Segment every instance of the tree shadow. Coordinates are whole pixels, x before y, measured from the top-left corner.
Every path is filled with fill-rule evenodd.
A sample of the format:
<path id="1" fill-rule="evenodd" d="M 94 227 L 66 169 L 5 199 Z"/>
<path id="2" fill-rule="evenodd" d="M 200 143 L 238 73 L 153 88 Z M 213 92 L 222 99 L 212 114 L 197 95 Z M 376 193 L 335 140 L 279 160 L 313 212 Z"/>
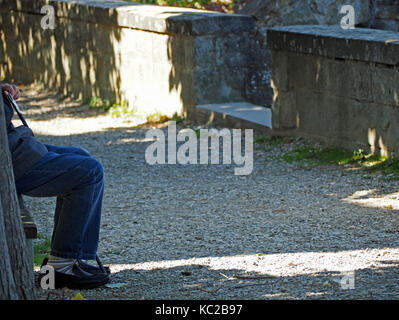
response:
<path id="1" fill-rule="evenodd" d="M 134 48 L 127 48 L 127 37 L 123 38 L 126 28 L 119 23 L 126 13 L 118 10 L 101 10 L 94 4 L 75 8 L 70 12 L 66 3 L 56 3 L 56 28 L 43 30 L 40 25 L 42 16 L 28 12 L 31 5 L 33 13 L 37 10 L 38 4 L 23 4 L 18 2 L 17 7 L 11 7 L 9 11 L 1 11 L 1 16 L 4 27 L 0 32 L 6 40 L 0 44 L 4 53 L 0 62 L 5 79 L 10 82 L 22 79 L 27 83 L 45 83 L 47 88 L 65 96 L 87 103 L 93 97 L 119 102 L 128 96 L 130 104 L 133 94 L 144 95 L 144 91 L 158 90 L 155 83 L 153 88 L 151 80 L 159 82 L 161 89 L 164 76 L 168 77 L 169 92 L 164 91 L 162 95 L 170 95 L 170 102 L 153 100 L 140 96 L 140 109 L 153 108 L 152 104 L 165 104 L 158 109 L 176 108 L 179 114 L 187 118 L 190 114 L 195 118 L 195 108 L 198 104 L 248 101 L 268 105 L 270 93 L 263 95 L 267 90 L 257 90 L 264 85 L 265 78 L 255 70 L 263 70 L 268 62 L 254 57 L 263 52 L 264 47 L 257 45 L 262 42 L 249 35 L 245 36 L 236 30 L 242 30 L 242 22 L 238 21 L 237 27 L 228 22 L 228 28 L 224 23 L 232 19 L 234 15 L 211 12 L 178 12 L 165 8 L 159 15 L 172 14 L 165 19 L 165 30 L 162 34 L 167 35 L 166 45 L 155 31 L 153 40 L 149 41 L 153 57 L 148 58 L 148 52 L 138 50 L 140 43 L 135 44 Z M 129 61 L 124 55 L 137 52 L 149 59 L 148 65 L 143 65 L 132 73 L 146 73 L 147 81 L 142 88 L 130 91 L 122 81 L 123 68 L 133 68 L 135 64 Z M 154 74 L 153 65 L 165 68 L 165 75 Z M 122 3 L 106 4 L 113 8 L 130 5 Z M 105 24 L 99 22 L 98 17 L 105 14 Z M 130 3 L 131 6 L 143 5 Z M 57 116 L 48 114 L 48 118 Z M 131 81 L 124 76 L 127 83 Z M 133 81 L 140 82 L 138 78 Z"/>
<path id="2" fill-rule="evenodd" d="M 205 265 L 196 265 L 150 270 L 125 270 L 114 274 L 114 282 L 123 281 L 127 278 L 135 279 L 129 284 L 134 288 L 138 289 L 133 294 L 133 299 L 189 299 L 200 300 L 204 299 L 215 300 L 235 299 L 242 300 L 266 300 L 271 299 L 290 300 L 295 299 L 305 300 L 376 299 L 386 300 L 399 299 L 399 295 L 396 292 L 399 285 L 398 268 L 398 261 L 386 261 L 389 266 L 377 268 L 366 268 L 349 273 L 333 271 L 320 272 L 287 276 L 277 276 L 261 273 L 246 273 L 233 268 L 214 270 Z M 107 289 L 101 291 L 106 295 Z M 353 282 L 349 277 L 353 276 Z"/>
<path id="3" fill-rule="evenodd" d="M 246 101 L 262 105 L 270 105 L 271 99 L 270 90 L 262 90 L 263 87 L 267 88 L 267 68 L 270 58 L 263 52 L 266 46 L 265 42 L 260 41 L 262 36 L 258 33 L 252 34 L 246 31 L 236 32 L 243 26 L 241 21 L 237 22 L 236 29 L 230 25 L 225 28 L 224 21 L 234 20 L 234 14 L 220 14 L 217 19 L 206 21 L 206 13 L 201 12 L 196 19 L 192 19 L 193 14 L 181 13 L 166 20 L 168 30 L 172 30 L 167 42 L 168 50 L 168 58 L 172 66 L 169 75 L 169 92 L 179 92 L 184 116 L 189 119 L 196 121 L 201 120 L 197 116 L 195 108 L 199 105 L 232 102 L 241 102 Z M 173 33 L 176 28 L 180 28 L 185 31 L 179 34 Z M 211 12 L 208 16 L 215 16 Z"/>
<path id="4" fill-rule="evenodd" d="M 81 20 L 76 20 L 71 24 L 70 19 L 63 16 L 68 9 L 68 3 L 56 3 L 56 29 L 42 29 L 41 20 L 43 16 L 25 12 L 20 12 L 20 7 L 27 11 L 30 6 L 38 6 L 38 4 L 17 1 L 15 9 L 11 3 L 9 10 L 1 10 L 2 28 L 0 34 L 8 41 L 2 41 L 0 45 L 3 52 L 1 64 L 3 70 L 2 75 L 7 82 L 17 81 L 23 78 L 25 83 L 46 84 L 46 88 L 66 96 L 86 102 L 92 97 L 99 97 L 113 101 L 120 99 L 120 85 L 121 77 L 119 67 L 120 59 L 114 47 L 121 39 L 122 29 L 117 27 L 118 16 L 116 10 L 108 10 L 107 20 L 110 25 Z M 87 17 L 98 15 L 98 9 L 94 6 L 85 6 L 80 13 Z M 47 99 L 47 96 L 35 100 Z M 18 28 L 23 25 L 23 29 Z"/>
<path id="5" fill-rule="evenodd" d="M 107 112 L 106 108 L 98 107 L 90 107 L 89 105 L 68 97 L 64 97 L 60 94 L 52 91 L 44 90 L 36 91 L 33 84 L 28 88 L 22 89 L 23 96 L 17 102 L 21 110 L 28 120 L 41 121 L 47 121 L 52 119 L 65 118 L 83 119 L 84 118 L 93 118 L 101 115 L 105 115 Z"/>
<path id="6" fill-rule="evenodd" d="M 40 141 L 63 146 L 71 141 L 89 141 L 90 148 L 86 142 L 82 145 L 102 162 L 106 172 L 116 167 L 121 174 L 107 177 L 107 189 L 103 215 L 102 240 L 113 244 L 120 253 L 100 246 L 100 257 L 115 270 L 112 283 L 123 283 L 123 287 L 98 289 L 93 294 L 108 299 L 304 299 L 397 299 L 396 291 L 399 281 L 397 276 L 398 262 L 395 257 L 399 242 L 396 233 L 386 229 L 398 226 L 397 211 L 364 207 L 364 210 L 353 210 L 358 205 L 344 201 L 359 190 L 363 190 L 363 186 L 353 185 L 337 190 L 320 187 L 310 192 L 304 184 L 302 192 L 309 193 L 309 200 L 322 197 L 323 202 L 309 213 L 294 198 L 298 191 L 271 180 L 267 182 L 267 189 L 261 173 L 263 169 L 256 165 L 253 174 L 240 189 L 237 194 L 231 191 L 239 188 L 234 179 L 228 179 L 229 173 L 217 170 L 212 166 L 191 168 L 183 165 L 152 166 L 145 164 L 144 151 L 152 141 L 145 140 L 145 133 L 150 127 L 143 125 L 130 128 L 109 128 L 102 131 L 66 136 L 39 136 Z M 340 281 L 346 274 L 339 271 L 342 255 L 355 273 L 355 289 L 342 289 Z M 206 208 L 219 188 L 225 190 L 221 201 L 213 207 L 211 215 Z M 373 266 L 360 264 L 353 256 L 362 255 L 365 248 L 372 253 L 367 259 Z M 381 187 L 374 192 L 380 196 L 392 193 L 391 187 Z M 271 197 L 285 197 L 277 211 L 275 202 L 267 200 Z M 248 262 L 235 263 L 243 254 L 244 247 L 248 253 Z M 316 212 L 321 209 L 330 210 L 329 214 L 319 219 Z M 239 204 L 249 198 L 252 206 L 245 208 Z M 38 212 L 41 217 L 45 216 L 52 220 L 52 212 Z M 192 191 L 189 198 L 180 192 L 182 188 Z M 254 265 L 263 260 L 264 271 Z M 224 263 L 218 263 L 218 258 L 232 258 Z M 265 187 L 264 193 L 256 193 L 259 186 Z M 270 194 L 271 189 L 278 192 L 280 187 L 281 194 Z M 118 223 L 112 223 L 111 217 L 117 216 Z M 295 271 L 300 263 L 304 270 Z M 159 226 L 160 219 L 168 222 Z M 393 253 L 383 257 L 385 251 Z M 234 211 L 229 204 L 236 205 Z M 304 214 L 295 215 L 297 210 Z M 119 223 L 124 223 L 123 231 Z M 87 299 L 92 294 L 87 291 Z M 121 235 L 116 240 L 115 234 Z"/>
<path id="7" fill-rule="evenodd" d="M 275 275 L 264 273 L 248 272 L 232 267 L 216 269 L 206 264 L 195 264 L 147 269 L 141 269 L 139 265 L 125 266 L 125 270 L 118 271 L 118 266 L 111 264 L 111 279 L 110 286 L 89 290 L 72 291 L 71 296 L 79 292 L 87 299 L 136 300 L 274 300 L 398 300 L 397 288 L 399 284 L 398 269 L 398 261 L 382 261 L 386 266 L 359 269 L 348 272 L 331 271 L 317 272 L 289 275 Z M 41 294 L 46 293 L 42 289 Z"/>

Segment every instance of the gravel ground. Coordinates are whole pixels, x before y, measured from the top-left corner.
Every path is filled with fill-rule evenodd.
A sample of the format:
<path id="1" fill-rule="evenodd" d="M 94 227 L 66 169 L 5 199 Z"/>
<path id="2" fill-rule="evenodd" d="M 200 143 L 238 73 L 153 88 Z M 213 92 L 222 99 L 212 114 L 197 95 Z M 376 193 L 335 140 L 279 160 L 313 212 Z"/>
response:
<path id="1" fill-rule="evenodd" d="M 274 147 L 255 145 L 253 173 L 247 176 L 234 176 L 235 165 L 148 165 L 144 159 L 145 150 L 152 142 L 145 138 L 145 133 L 151 126 L 128 122 L 97 113 L 73 101 L 61 100 L 54 94 L 26 87 L 20 102 L 32 127 L 41 141 L 57 145 L 71 145 L 85 148 L 103 164 L 106 174 L 106 183 L 99 254 L 105 264 L 111 267 L 113 288 L 108 287 L 92 290 L 81 290 L 82 295 L 88 299 L 397 299 L 399 295 L 399 276 L 398 272 L 399 252 L 399 194 L 396 181 L 389 181 L 381 175 L 367 173 L 348 167 L 326 166 L 309 169 L 302 169 L 279 159 L 283 152 L 303 142 L 299 141 Z M 26 198 L 41 235 L 51 237 L 55 199 L 51 198 Z M 38 288 L 38 299 L 45 299 L 47 292 Z M 65 291 L 64 298 L 72 298 L 78 291 Z M 340 281 L 346 276 L 348 280 L 344 286 Z"/>

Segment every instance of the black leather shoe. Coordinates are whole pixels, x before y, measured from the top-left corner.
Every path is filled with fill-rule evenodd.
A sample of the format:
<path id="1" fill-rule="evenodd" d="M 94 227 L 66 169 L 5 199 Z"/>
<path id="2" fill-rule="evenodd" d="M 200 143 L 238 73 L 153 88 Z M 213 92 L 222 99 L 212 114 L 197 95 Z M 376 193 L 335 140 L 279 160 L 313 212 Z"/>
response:
<path id="1" fill-rule="evenodd" d="M 93 274 L 98 273 L 102 273 L 111 274 L 110 268 L 106 266 L 104 266 L 98 256 L 96 256 L 96 260 L 99 266 L 99 267 L 94 266 L 86 263 L 79 259 L 77 259 L 78 263 L 80 268 L 85 271 Z M 47 264 L 48 260 L 47 256 L 43 261 L 41 267 Z"/>
<path id="2" fill-rule="evenodd" d="M 55 271 L 55 288 L 60 288 L 67 287 L 71 289 L 91 289 L 99 287 L 106 284 L 110 281 L 108 274 L 104 273 L 97 273 L 95 274 L 84 271 L 79 265 L 77 261 L 75 261 L 72 267 L 73 274 L 67 274 Z M 44 260 L 42 266 L 48 262 Z"/>
<path id="3" fill-rule="evenodd" d="M 96 259 L 98 266 L 98 267 L 88 264 L 79 259 L 78 260 L 79 265 L 84 271 L 95 274 L 98 273 L 105 273 L 109 275 L 111 272 L 109 267 L 103 265 L 99 257 L 97 256 L 96 255 Z"/>

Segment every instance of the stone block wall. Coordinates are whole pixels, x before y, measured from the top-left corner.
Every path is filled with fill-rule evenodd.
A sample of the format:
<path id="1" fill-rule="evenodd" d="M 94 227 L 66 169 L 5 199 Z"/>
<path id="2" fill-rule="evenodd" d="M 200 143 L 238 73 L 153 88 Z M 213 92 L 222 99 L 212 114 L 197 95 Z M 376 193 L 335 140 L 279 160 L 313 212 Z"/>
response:
<path id="1" fill-rule="evenodd" d="M 300 25 L 339 25 L 342 17 L 340 10 L 343 5 L 352 5 L 355 10 L 355 22 L 357 28 L 371 28 L 395 31 L 399 31 L 399 0 L 250 0 L 240 9 L 239 13 L 250 15 L 254 17 L 256 21 L 256 42 L 258 46 L 255 50 L 258 52 L 256 63 L 257 65 L 251 78 L 251 93 L 250 100 L 260 105 L 271 106 L 273 93 L 270 82 L 271 74 L 271 55 L 270 51 L 267 47 L 267 29 L 279 26 Z"/>
<path id="2" fill-rule="evenodd" d="M 250 49 L 254 43 L 255 24 L 253 18 L 243 15 L 232 15 L 178 8 L 161 7 L 114 0 L 75 0 L 36 1 L 26 0 L 0 0 L 0 71 L 2 80 L 35 81 L 60 92 L 87 101 L 93 97 L 126 102 L 137 107 L 139 112 L 150 114 L 156 112 L 171 116 L 175 113 L 186 116 L 195 116 L 195 106 L 200 104 L 241 101 L 247 101 L 251 71 L 255 58 Z M 54 30 L 40 28 L 43 15 L 39 12 L 46 3 L 54 7 L 56 26 Z"/>
<path id="3" fill-rule="evenodd" d="M 374 9 L 374 15 L 372 25 L 375 28 L 395 31 L 399 31 L 399 0 L 375 0 Z"/>
<path id="4" fill-rule="evenodd" d="M 273 129 L 278 130 L 290 130 L 295 134 L 314 138 L 330 144 L 338 145 L 353 149 L 360 148 L 384 155 L 399 152 L 399 90 L 399 33 L 389 31 L 366 29 L 344 30 L 335 26 L 290 26 L 273 28 L 268 31 L 268 39 L 272 54 L 272 85 L 274 90 L 273 113 Z"/>

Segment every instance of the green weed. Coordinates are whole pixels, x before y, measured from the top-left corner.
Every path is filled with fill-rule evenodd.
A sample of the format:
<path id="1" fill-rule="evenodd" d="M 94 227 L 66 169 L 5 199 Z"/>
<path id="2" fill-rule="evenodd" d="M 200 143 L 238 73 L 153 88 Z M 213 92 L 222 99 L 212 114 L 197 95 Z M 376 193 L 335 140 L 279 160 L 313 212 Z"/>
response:
<path id="1" fill-rule="evenodd" d="M 355 167 L 370 172 L 378 172 L 383 173 L 388 179 L 399 179 L 399 159 L 394 156 L 389 157 L 364 153 L 366 152 L 361 149 L 351 152 L 341 148 L 335 147 L 317 147 L 306 145 L 297 147 L 290 151 L 284 154 L 282 158 L 289 163 L 295 163 L 302 167 L 311 167 L 327 165 L 344 165 L 351 164 Z"/>
<path id="2" fill-rule="evenodd" d="M 48 256 L 49 256 L 51 248 L 51 238 L 46 238 L 44 237 L 40 234 L 38 234 L 38 238 L 35 242 L 33 246 L 34 254 L 34 266 L 36 267 L 40 267 L 44 258 Z"/>
<path id="3" fill-rule="evenodd" d="M 126 118 L 134 116 L 137 112 L 137 108 L 135 106 L 131 106 L 126 103 L 127 102 L 122 101 L 118 103 L 114 103 L 109 107 L 108 112 L 111 116 L 113 118 Z"/>
<path id="4" fill-rule="evenodd" d="M 101 97 L 92 97 L 88 103 L 90 108 L 97 108 L 101 109 L 105 111 L 109 110 L 112 104 L 111 104 L 110 100 L 106 99 L 102 99 Z"/>
<path id="5" fill-rule="evenodd" d="M 293 163 L 295 162 L 307 167 L 311 167 L 319 165 L 340 164 L 340 165 L 355 161 L 355 157 L 353 153 L 347 151 L 340 148 L 318 148 L 310 146 L 302 146 L 295 148 L 291 151 L 283 155 L 283 159 L 289 163 Z"/>
<path id="6" fill-rule="evenodd" d="M 253 142 L 257 144 L 265 143 L 269 141 L 269 138 L 261 135 L 262 136 L 257 136 L 254 140 Z"/>
<path id="7" fill-rule="evenodd" d="M 177 125 L 185 120 L 184 117 L 179 116 L 177 113 L 173 114 L 173 116 L 171 117 L 166 116 L 159 112 L 155 112 L 147 116 L 146 119 L 147 123 L 163 123 L 169 121 L 175 121 Z"/>

